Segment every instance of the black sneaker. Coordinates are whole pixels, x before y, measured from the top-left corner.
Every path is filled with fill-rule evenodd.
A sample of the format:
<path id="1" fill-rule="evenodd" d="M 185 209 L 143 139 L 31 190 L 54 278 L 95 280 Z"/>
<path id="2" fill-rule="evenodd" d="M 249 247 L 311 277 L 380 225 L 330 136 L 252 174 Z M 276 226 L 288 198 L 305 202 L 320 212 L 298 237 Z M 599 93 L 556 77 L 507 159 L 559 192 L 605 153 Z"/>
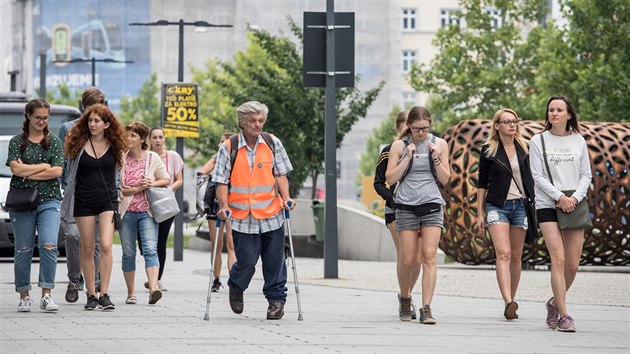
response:
<path id="1" fill-rule="evenodd" d="M 78 301 L 79 295 L 80 284 L 79 283 L 69 282 L 65 296 L 65 300 L 69 303 L 74 303 Z"/>
<path id="2" fill-rule="evenodd" d="M 99 298 L 98 303 L 98 307 L 103 310 L 114 310 L 115 306 L 111 301 L 108 294 L 106 293 Z"/>
<path id="3" fill-rule="evenodd" d="M 222 284 L 219 279 L 220 278 L 215 278 L 212 285 L 211 290 L 213 292 L 218 292 L 222 286 Z"/>
<path id="4" fill-rule="evenodd" d="M 89 295 L 87 301 L 86 305 L 84 306 L 84 310 L 92 310 L 96 309 L 97 305 L 98 305 L 98 301 L 95 295 Z"/>

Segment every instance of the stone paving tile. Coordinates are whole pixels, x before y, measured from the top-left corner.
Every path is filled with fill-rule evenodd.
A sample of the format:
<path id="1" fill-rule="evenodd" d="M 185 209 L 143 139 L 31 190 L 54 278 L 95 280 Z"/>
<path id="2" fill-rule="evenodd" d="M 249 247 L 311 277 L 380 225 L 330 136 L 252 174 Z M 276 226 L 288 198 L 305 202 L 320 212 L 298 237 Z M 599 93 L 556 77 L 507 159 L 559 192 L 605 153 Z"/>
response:
<path id="1" fill-rule="evenodd" d="M 260 268 L 245 295 L 245 313 L 234 315 L 229 308 L 227 288 L 212 294 L 209 321 L 204 321 L 208 282 L 207 253 L 185 250 L 185 262 L 168 262 L 165 277 L 169 290 L 156 305 L 145 304 L 149 293 L 141 287 L 145 276 L 138 271 L 136 282 L 140 304 L 125 305 L 126 290 L 120 269 L 120 248 L 114 247 L 114 269 L 110 294 L 117 308 L 113 311 L 83 311 L 84 294 L 76 305 L 63 302 L 65 264 L 59 264 L 57 289 L 53 293 L 61 309 L 55 314 L 43 313 L 37 307 L 30 314 L 17 313 L 17 295 L 12 287 L 12 263 L 0 263 L 0 327 L 1 353 L 238 353 L 264 352 L 285 353 L 380 353 L 384 352 L 531 353 L 630 353 L 630 324 L 628 306 L 618 304 L 625 286 L 627 296 L 629 274 L 579 274 L 569 296 L 580 301 L 569 302 L 569 310 L 575 319 L 578 330 L 574 335 L 548 330 L 544 323 L 546 313 L 544 301 L 550 291 L 548 272 L 526 272 L 521 281 L 523 296 L 519 297 L 519 320 L 507 322 L 502 316 L 503 308 L 493 271 L 482 269 L 438 269 L 438 285 L 432 306 L 438 325 L 427 326 L 415 321 L 404 323 L 398 320 L 396 290 L 385 286 L 394 274 L 390 263 L 364 262 L 349 265 L 343 279 L 321 279 L 322 260 L 299 259 L 300 292 L 304 321 L 297 321 L 297 304 L 290 270 L 285 317 L 279 321 L 265 320 L 267 303 L 261 292 L 262 281 Z M 32 280 L 36 281 L 38 264 L 33 264 Z M 422 295 L 417 290 L 413 299 L 419 304 Z M 601 286 L 603 280 L 617 284 Z"/>

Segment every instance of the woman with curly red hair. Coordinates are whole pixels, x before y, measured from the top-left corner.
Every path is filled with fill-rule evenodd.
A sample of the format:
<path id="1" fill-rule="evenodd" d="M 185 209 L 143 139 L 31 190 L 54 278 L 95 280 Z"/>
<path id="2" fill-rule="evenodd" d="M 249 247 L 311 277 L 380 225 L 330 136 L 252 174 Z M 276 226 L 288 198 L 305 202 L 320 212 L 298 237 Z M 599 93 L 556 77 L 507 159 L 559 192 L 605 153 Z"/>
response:
<path id="1" fill-rule="evenodd" d="M 114 211 L 118 209 L 117 175 L 122 165 L 122 155 L 126 148 L 123 138 L 124 132 L 118 120 L 112 111 L 104 105 L 98 104 L 89 108 L 69 132 L 65 142 L 65 150 L 68 161 L 66 173 L 67 183 L 65 191 L 67 196 L 62 202 L 62 216 L 69 220 L 75 219 L 80 233 L 80 246 L 81 268 L 84 274 L 88 298 L 84 310 L 93 310 L 98 306 L 104 310 L 112 310 L 116 308 L 109 298 L 108 291 L 113 264 L 112 245 L 115 229 L 113 221 Z M 95 288 L 94 267 L 95 231 L 98 218 L 101 256 L 100 261 L 100 297 L 97 301 Z"/>

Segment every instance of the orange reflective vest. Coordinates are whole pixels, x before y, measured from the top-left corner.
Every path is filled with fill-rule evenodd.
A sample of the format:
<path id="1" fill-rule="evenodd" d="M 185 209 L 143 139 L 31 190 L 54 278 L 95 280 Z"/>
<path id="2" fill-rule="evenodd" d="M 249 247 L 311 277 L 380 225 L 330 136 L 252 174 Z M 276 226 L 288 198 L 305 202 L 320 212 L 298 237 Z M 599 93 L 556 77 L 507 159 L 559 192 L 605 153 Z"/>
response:
<path id="1" fill-rule="evenodd" d="M 253 167 L 250 171 L 250 165 L 248 160 L 247 151 L 239 151 L 236 158 L 230 177 L 230 186 L 228 198 L 228 205 L 232 213 L 232 217 L 236 219 L 245 219 L 250 213 L 256 219 L 265 219 L 273 216 L 279 212 L 282 208 L 282 200 L 278 192 L 276 179 L 273 173 L 273 152 L 265 143 L 261 143 L 257 146 Z M 231 144 L 230 140 L 225 140 L 229 151 L 231 151 Z M 244 150 L 248 147 L 244 146 L 240 149 Z"/>

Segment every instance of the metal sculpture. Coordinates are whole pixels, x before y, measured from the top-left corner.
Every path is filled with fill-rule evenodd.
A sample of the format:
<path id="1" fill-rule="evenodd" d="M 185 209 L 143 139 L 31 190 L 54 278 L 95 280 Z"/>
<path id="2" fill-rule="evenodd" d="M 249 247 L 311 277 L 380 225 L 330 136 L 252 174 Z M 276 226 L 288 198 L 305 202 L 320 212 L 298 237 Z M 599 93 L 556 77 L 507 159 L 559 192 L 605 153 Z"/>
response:
<path id="1" fill-rule="evenodd" d="M 586 232 L 581 264 L 606 265 L 630 265 L 630 179 L 628 172 L 630 165 L 630 124 L 590 122 L 580 122 L 581 132 L 586 141 L 591 161 L 593 179 L 588 195 L 588 203 L 593 219 L 594 228 Z M 440 242 L 440 247 L 448 256 L 461 263 L 468 264 L 495 264 L 495 254 L 489 232 L 481 233 L 476 226 L 477 206 L 477 198 L 476 193 L 479 157 L 482 145 L 491 126 L 491 121 L 475 119 L 460 122 L 447 130 L 442 136 L 449 143 L 451 175 L 450 181 L 441 191 L 446 202 L 445 211 L 445 220 L 446 230 Z M 523 260 L 533 265 L 549 264 L 549 256 L 542 237 L 530 246 L 525 246 Z M 534 135 L 541 132 L 544 127 L 543 122 L 531 121 L 522 121 L 520 126 L 522 135 L 528 140 Z"/>

